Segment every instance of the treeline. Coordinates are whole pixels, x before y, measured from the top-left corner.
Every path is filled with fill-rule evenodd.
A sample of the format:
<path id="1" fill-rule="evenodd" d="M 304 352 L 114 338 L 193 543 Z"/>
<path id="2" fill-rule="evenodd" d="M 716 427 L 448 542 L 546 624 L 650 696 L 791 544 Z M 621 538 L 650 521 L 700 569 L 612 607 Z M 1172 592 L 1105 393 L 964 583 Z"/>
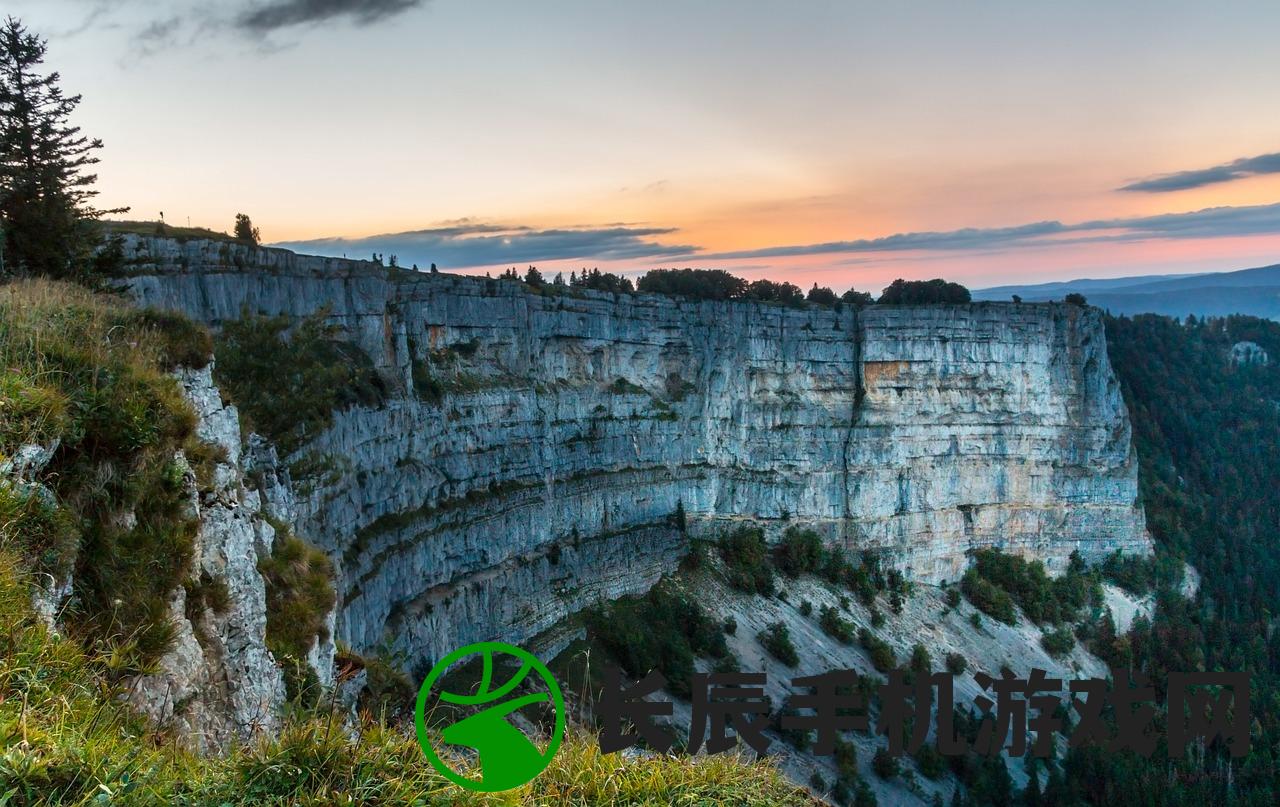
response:
<path id="1" fill-rule="evenodd" d="M 807 304 L 828 307 L 881 305 L 961 304 L 971 302 L 970 290 L 960 284 L 939 279 L 920 281 L 898 279 L 883 290 L 879 299 L 867 292 L 850 289 L 839 295 L 833 289 L 814 284 L 807 293 L 795 284 L 764 279 L 749 281 L 719 269 L 657 269 L 646 272 L 634 283 L 627 277 L 594 269 L 570 273 L 567 281 L 561 272 L 550 281 L 533 265 L 522 275 L 513 267 L 499 275 L 500 279 L 522 282 L 537 292 L 561 289 L 587 289 L 615 293 L 637 292 L 712 301 L 745 300 L 799 307 Z"/>

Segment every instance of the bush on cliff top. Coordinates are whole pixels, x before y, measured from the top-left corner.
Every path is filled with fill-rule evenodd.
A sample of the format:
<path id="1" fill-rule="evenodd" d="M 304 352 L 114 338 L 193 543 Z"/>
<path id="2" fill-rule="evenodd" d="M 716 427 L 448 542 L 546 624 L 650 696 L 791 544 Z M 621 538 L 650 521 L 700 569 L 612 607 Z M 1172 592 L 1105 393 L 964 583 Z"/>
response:
<path id="1" fill-rule="evenodd" d="M 939 279 L 909 281 L 897 278 L 890 286 L 885 288 L 876 304 L 883 305 L 953 304 L 969 303 L 972 299 L 969 290 L 960 284 Z"/>

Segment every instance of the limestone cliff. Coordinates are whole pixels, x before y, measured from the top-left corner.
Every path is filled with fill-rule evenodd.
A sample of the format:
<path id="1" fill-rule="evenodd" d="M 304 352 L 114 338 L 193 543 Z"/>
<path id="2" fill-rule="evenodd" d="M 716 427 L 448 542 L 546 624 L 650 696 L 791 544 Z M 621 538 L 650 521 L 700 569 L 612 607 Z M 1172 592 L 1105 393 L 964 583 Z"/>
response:
<path id="1" fill-rule="evenodd" d="M 336 634 L 359 651 L 390 645 L 420 666 L 463 642 L 485 638 L 528 639 L 589 602 L 645 587 L 676 562 L 686 539 L 670 517 L 681 506 L 693 534 L 746 518 L 778 531 L 791 523 L 811 526 L 852 550 L 883 549 L 887 561 L 926 583 L 958 577 L 970 548 L 993 545 L 1042 558 L 1054 570 L 1075 550 L 1096 559 L 1112 551 L 1145 552 L 1151 548 L 1140 508 L 1128 417 L 1108 361 L 1101 316 L 1093 309 L 1051 304 L 797 309 L 741 302 L 701 302 L 646 295 L 534 294 L 517 282 L 421 273 L 216 242 L 131 239 L 126 246 L 135 273 L 128 283 L 138 302 L 179 310 L 213 325 L 251 313 L 302 317 L 323 308 L 400 392 L 380 407 L 347 409 L 295 456 L 329 468 L 324 478 L 296 487 L 295 526 L 332 555 L 340 577 Z"/>
<path id="2" fill-rule="evenodd" d="M 189 506 L 199 521 L 193 564 L 193 579 L 226 592 L 222 603 L 188 602 L 191 595 L 183 585 L 175 588 L 170 612 L 175 631 L 174 648 L 160 659 L 156 673 L 136 679 L 128 689 L 129 701 L 156 724 L 173 728 L 195 748 L 216 749 L 274 732 L 280 725 L 285 697 L 284 679 L 266 645 L 266 590 L 257 562 L 270 552 L 275 531 L 264 516 L 262 497 L 252 486 L 246 486 L 241 467 L 241 428 L 235 407 L 223 403 L 207 369 L 178 371 L 179 379 L 197 414 L 199 437 L 224 452 L 206 488 L 200 490 L 192 473 L 187 475 Z"/>

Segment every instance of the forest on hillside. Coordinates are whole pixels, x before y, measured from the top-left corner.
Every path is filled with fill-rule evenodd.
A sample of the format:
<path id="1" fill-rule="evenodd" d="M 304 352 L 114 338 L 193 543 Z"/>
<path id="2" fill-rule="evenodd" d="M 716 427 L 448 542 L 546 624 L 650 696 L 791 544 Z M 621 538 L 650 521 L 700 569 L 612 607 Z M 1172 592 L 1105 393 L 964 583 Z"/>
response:
<path id="1" fill-rule="evenodd" d="M 1280 512 L 1280 323 L 1245 316 L 1181 320 L 1154 315 L 1106 319 L 1109 350 L 1133 423 L 1133 438 L 1140 462 L 1140 491 L 1157 548 L 1157 609 L 1153 620 L 1138 619 L 1131 633 L 1113 643 L 1109 661 L 1150 675 L 1161 701 L 1169 671 L 1246 671 L 1251 674 L 1252 731 L 1249 756 L 1234 760 L 1221 745 L 1171 761 L 1161 747 L 1147 760 L 1131 752 L 1072 751 L 1065 766 L 1069 798 L 1057 799 L 1048 791 L 1045 803 L 1131 804 L 1135 805 L 1274 804 L 1280 727 L 1280 637 L 1276 632 L 1276 604 L 1280 599 L 1280 553 L 1276 549 Z M 1175 595 L 1184 559 L 1202 574 L 1200 595 L 1191 603 Z M 1269 361 L 1240 361 L 1232 347 L 1250 341 L 1265 350 Z"/>

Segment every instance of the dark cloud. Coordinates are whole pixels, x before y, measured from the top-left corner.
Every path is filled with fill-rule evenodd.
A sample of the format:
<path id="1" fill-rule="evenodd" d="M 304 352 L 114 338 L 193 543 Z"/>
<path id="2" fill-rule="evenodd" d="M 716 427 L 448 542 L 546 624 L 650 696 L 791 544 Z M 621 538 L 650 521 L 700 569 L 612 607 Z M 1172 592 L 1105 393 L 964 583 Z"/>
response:
<path id="1" fill-rule="evenodd" d="M 182 18 L 176 16 L 165 19 L 152 21 L 135 35 L 135 43 L 138 56 L 149 56 L 175 45 L 183 28 L 183 22 Z"/>
<path id="2" fill-rule="evenodd" d="M 237 16 L 234 23 L 236 28 L 253 34 L 264 35 L 283 28 L 320 23 L 342 18 L 360 25 L 369 25 L 423 5 L 424 0 L 270 0 L 266 2 L 253 4 Z"/>
<path id="3" fill-rule="evenodd" d="M 989 247 L 998 243 L 1024 240 L 1063 232 L 1066 227 L 1056 220 L 1004 228 L 971 228 L 941 232 L 919 232 L 903 233 L 877 238 L 830 242 L 806 245 L 782 246 L 715 254 L 707 257 L 725 259 L 770 257 L 837 253 L 882 252 L 912 250 L 964 250 Z"/>
<path id="4" fill-rule="evenodd" d="M 396 256 L 403 266 L 437 264 L 443 268 L 528 264 L 554 260 L 621 260 L 686 256 L 696 252 L 696 247 L 658 244 L 652 237 L 674 233 L 673 228 L 629 227 L 536 229 L 527 227 L 507 227 L 464 220 L 436 228 L 352 239 L 332 238 L 277 244 L 301 252 L 334 256 L 364 257 L 374 252 Z"/>
<path id="5" fill-rule="evenodd" d="M 1228 182 L 1247 177 L 1263 174 L 1280 173 L 1280 152 L 1239 159 L 1225 164 L 1207 168 L 1184 171 L 1159 176 L 1133 182 L 1123 186 L 1118 190 L 1145 192 L 1169 192 L 1201 187 L 1207 185 Z"/>
<path id="6" fill-rule="evenodd" d="M 1073 244 L 1204 238 L 1258 235 L 1280 235 L 1280 203 L 1245 207 L 1222 207 L 1142 217 L 1103 219 L 1067 224 L 1055 220 L 1007 227 L 973 228 L 936 232 L 909 232 L 875 238 L 708 253 L 695 246 L 660 244 L 653 237 L 672 234 L 676 229 L 627 225 L 541 229 L 491 224 L 466 219 L 423 230 L 353 239 L 331 238 L 277 244 L 301 252 L 334 256 L 364 257 L 374 252 L 397 256 L 402 265 L 437 263 L 440 267 L 455 268 L 528 264 L 556 260 L 629 260 L 694 259 L 701 262 L 814 255 L 876 256 L 877 263 L 893 252 L 991 254 L 1012 249 Z M 865 262 L 866 258 L 851 257 L 840 263 Z M 921 260 L 918 254 L 903 259 Z"/>
<path id="7" fill-rule="evenodd" d="M 973 228 L 942 232 L 909 232 L 880 238 L 775 247 L 700 255 L 701 259 L 741 259 L 823 254 L 868 254 L 907 251 L 973 251 L 1070 243 L 1167 239 L 1206 238 L 1280 233 L 1280 204 L 1243 207 L 1222 207 L 1152 216 L 1095 220 L 1072 224 L 1050 221 L 1001 228 Z"/>

